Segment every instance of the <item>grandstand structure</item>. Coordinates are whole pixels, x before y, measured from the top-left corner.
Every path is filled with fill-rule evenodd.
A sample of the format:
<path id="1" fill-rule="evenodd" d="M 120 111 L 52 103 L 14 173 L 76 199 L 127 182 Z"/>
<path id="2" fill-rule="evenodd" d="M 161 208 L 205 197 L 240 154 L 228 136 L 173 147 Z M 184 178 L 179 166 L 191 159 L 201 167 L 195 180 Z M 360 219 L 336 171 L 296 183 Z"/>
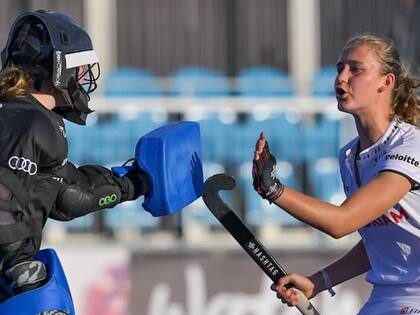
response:
<path id="1" fill-rule="evenodd" d="M 272 150 L 278 161 L 278 177 L 289 187 L 339 205 L 344 199 L 338 166 L 338 149 L 356 135 L 351 117 L 337 111 L 334 93 L 335 63 L 342 46 L 351 35 L 367 32 L 386 35 L 391 33 L 393 19 L 401 9 L 398 1 L 390 0 L 70 0 L 5 0 L 0 2 L 0 44 L 4 47 L 7 31 L 15 17 L 23 11 L 41 8 L 64 13 L 76 18 L 91 35 L 101 63 L 102 77 L 89 105 L 96 111 L 88 117 L 87 125 L 83 127 L 65 121 L 69 144 L 69 160 L 77 165 L 98 164 L 110 167 L 120 165 L 133 156 L 137 139 L 163 124 L 180 120 L 200 122 L 205 178 L 217 173 L 227 173 L 235 177 L 237 186 L 232 194 L 222 194 L 224 198 L 263 242 L 288 259 L 289 270 L 309 273 L 341 254 L 359 239 L 356 234 L 339 241 L 331 239 L 299 222 L 284 211 L 263 201 L 252 187 L 251 163 L 256 140 L 261 130 L 266 133 Z M 215 271 L 235 263 L 243 273 L 257 273 L 242 263 L 246 258 L 238 255 L 236 245 L 206 208 L 202 200 L 198 200 L 177 214 L 162 218 L 156 218 L 142 210 L 142 198 L 65 223 L 48 220 L 44 240 L 55 247 L 70 243 L 62 252 L 76 275 L 72 283 L 83 283 L 77 259 L 71 258 L 75 247 L 85 255 L 93 254 L 99 246 L 99 256 L 111 260 L 115 256 L 134 269 L 128 278 L 139 280 L 134 284 L 131 314 L 174 314 L 197 315 L 168 302 L 168 309 L 151 312 L 161 304 L 149 305 L 157 291 L 167 298 L 169 287 L 184 289 L 184 280 L 177 278 L 184 270 L 189 284 L 202 279 L 201 269 L 188 263 L 194 261 L 213 277 L 214 291 L 225 289 L 228 278 L 236 283 L 238 279 L 234 266 L 217 279 Z M 366 289 L 359 281 L 349 289 L 342 299 L 338 298 L 335 303 L 356 306 L 361 304 L 360 292 Z M 321 297 L 318 306 L 323 314 L 334 314 L 337 309 L 328 309 L 329 302 Z M 255 287 L 255 276 L 241 287 Z M 161 283 L 168 276 L 175 279 L 171 284 Z M 134 295 L 137 290 L 144 295 L 140 300 Z M 257 301 L 272 301 L 249 295 Z M 230 295 L 219 300 L 235 300 Z M 79 303 L 79 314 L 93 314 L 82 311 Z M 118 247 L 114 255 L 111 246 Z M 161 282 L 156 283 L 156 272 Z"/>
<path id="2" fill-rule="evenodd" d="M 42 8 L 69 14 L 81 23 L 91 35 L 101 62 L 102 77 L 99 83 L 100 90 L 92 97 L 91 106 L 96 110 L 84 128 L 67 123 L 70 149 L 69 159 L 77 164 L 95 163 L 110 166 L 118 165 L 133 156 L 135 145 L 139 137 L 162 124 L 182 119 L 200 122 L 203 151 L 204 169 L 207 177 L 216 172 L 227 172 L 237 179 L 237 188 L 232 196 L 228 196 L 245 221 L 264 235 L 271 235 L 276 228 L 303 228 L 301 224 L 284 212 L 267 204 L 253 191 L 250 164 L 256 138 L 261 131 L 266 132 L 273 152 L 279 161 L 279 176 L 286 185 L 330 202 L 339 203 L 345 198 L 340 183 L 337 160 L 339 148 L 355 135 L 350 118 L 336 111 L 333 86 L 336 71 L 334 64 L 342 44 L 352 34 L 368 31 L 386 34 L 391 27 L 392 18 L 398 11 L 398 2 L 369 0 L 369 6 L 363 1 L 302 0 L 263 0 L 177 1 L 177 5 L 165 0 L 137 0 L 123 1 L 110 0 L 44 1 L 3 1 L 0 6 L 4 16 L 0 21 L 0 40 L 5 41 L 4 35 L 14 16 L 26 10 Z M 81 218 L 65 225 L 64 231 L 91 231 L 118 234 L 120 230 L 151 231 L 168 231 L 175 235 L 175 240 L 191 239 L 189 231 L 198 225 L 213 231 L 217 225 L 200 200 L 174 218 L 154 218 L 142 210 L 141 200 L 121 205 L 115 209 Z M 347 19 L 347 29 L 341 24 L 341 18 Z"/>

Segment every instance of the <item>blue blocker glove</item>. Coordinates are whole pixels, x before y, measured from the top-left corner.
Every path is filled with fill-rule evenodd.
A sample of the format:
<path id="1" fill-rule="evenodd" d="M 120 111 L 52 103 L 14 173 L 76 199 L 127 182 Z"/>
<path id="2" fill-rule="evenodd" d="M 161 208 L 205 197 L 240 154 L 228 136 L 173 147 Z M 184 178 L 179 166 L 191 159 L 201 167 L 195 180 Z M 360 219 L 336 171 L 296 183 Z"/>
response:
<path id="1" fill-rule="evenodd" d="M 253 183 L 254 189 L 259 193 L 262 198 L 267 199 L 271 203 L 272 203 L 281 196 L 284 191 L 284 186 L 276 177 L 276 159 L 270 152 L 268 142 L 266 142 L 263 151 L 260 155 L 258 160 L 253 159 L 253 169 L 252 167 Z"/>

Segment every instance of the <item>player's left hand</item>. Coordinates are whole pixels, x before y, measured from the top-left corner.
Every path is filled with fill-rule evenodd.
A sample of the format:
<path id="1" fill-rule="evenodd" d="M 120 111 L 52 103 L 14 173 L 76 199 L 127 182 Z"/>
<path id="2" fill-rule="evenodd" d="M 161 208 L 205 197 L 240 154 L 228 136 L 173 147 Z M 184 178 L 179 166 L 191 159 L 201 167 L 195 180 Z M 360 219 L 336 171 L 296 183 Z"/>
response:
<path id="1" fill-rule="evenodd" d="M 301 275 L 292 273 L 280 278 L 278 284 L 274 283 L 271 286 L 271 290 L 277 292 L 277 296 L 281 301 L 289 306 L 296 306 L 298 303 L 298 296 L 297 292 L 295 288 L 299 289 L 309 300 L 314 296 L 314 290 L 315 286 L 313 282 L 308 278 Z"/>
<path id="2" fill-rule="evenodd" d="M 254 155 L 252 172 L 253 176 L 253 184 L 254 188 L 263 198 L 268 200 L 271 203 L 281 196 L 284 190 L 284 186 L 276 177 L 276 159 L 270 152 L 269 146 L 264 133 L 261 133 L 257 141 L 255 150 Z"/>
<path id="3" fill-rule="evenodd" d="M 125 176 L 130 180 L 133 186 L 133 198 L 136 199 L 140 196 L 143 195 L 147 196 L 147 195 L 150 191 L 151 187 L 150 180 L 147 174 L 138 166 L 137 161 L 135 161 Z"/>

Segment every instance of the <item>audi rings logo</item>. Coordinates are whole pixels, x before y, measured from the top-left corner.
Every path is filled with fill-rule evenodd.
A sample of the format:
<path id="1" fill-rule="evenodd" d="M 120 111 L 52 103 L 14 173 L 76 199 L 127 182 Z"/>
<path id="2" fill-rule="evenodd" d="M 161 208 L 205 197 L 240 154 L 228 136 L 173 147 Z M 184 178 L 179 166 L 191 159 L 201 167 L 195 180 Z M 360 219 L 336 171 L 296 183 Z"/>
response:
<path id="1" fill-rule="evenodd" d="M 30 175 L 35 175 L 37 172 L 37 164 L 28 159 L 23 157 L 13 156 L 9 158 L 8 163 L 9 167 L 14 170 L 19 170 L 27 173 Z"/>

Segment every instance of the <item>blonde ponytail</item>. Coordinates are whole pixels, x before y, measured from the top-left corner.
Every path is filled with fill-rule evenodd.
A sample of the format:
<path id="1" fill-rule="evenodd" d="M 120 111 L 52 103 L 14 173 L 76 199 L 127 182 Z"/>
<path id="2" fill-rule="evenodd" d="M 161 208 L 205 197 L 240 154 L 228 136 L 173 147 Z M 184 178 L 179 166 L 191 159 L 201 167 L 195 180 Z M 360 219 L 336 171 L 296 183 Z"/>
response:
<path id="1" fill-rule="evenodd" d="M 417 95 L 417 90 L 420 85 L 420 80 L 415 78 L 411 78 L 407 66 L 402 65 L 401 72 L 397 78 L 396 76 L 396 83 L 392 94 L 393 106 L 394 113 L 398 115 L 401 119 L 411 124 L 416 125 L 420 118 L 420 100 Z"/>
<path id="2" fill-rule="evenodd" d="M 0 74 L 0 97 L 20 97 L 29 95 L 30 91 L 33 86 L 33 80 L 30 74 L 17 67 L 11 67 L 3 70 Z"/>

